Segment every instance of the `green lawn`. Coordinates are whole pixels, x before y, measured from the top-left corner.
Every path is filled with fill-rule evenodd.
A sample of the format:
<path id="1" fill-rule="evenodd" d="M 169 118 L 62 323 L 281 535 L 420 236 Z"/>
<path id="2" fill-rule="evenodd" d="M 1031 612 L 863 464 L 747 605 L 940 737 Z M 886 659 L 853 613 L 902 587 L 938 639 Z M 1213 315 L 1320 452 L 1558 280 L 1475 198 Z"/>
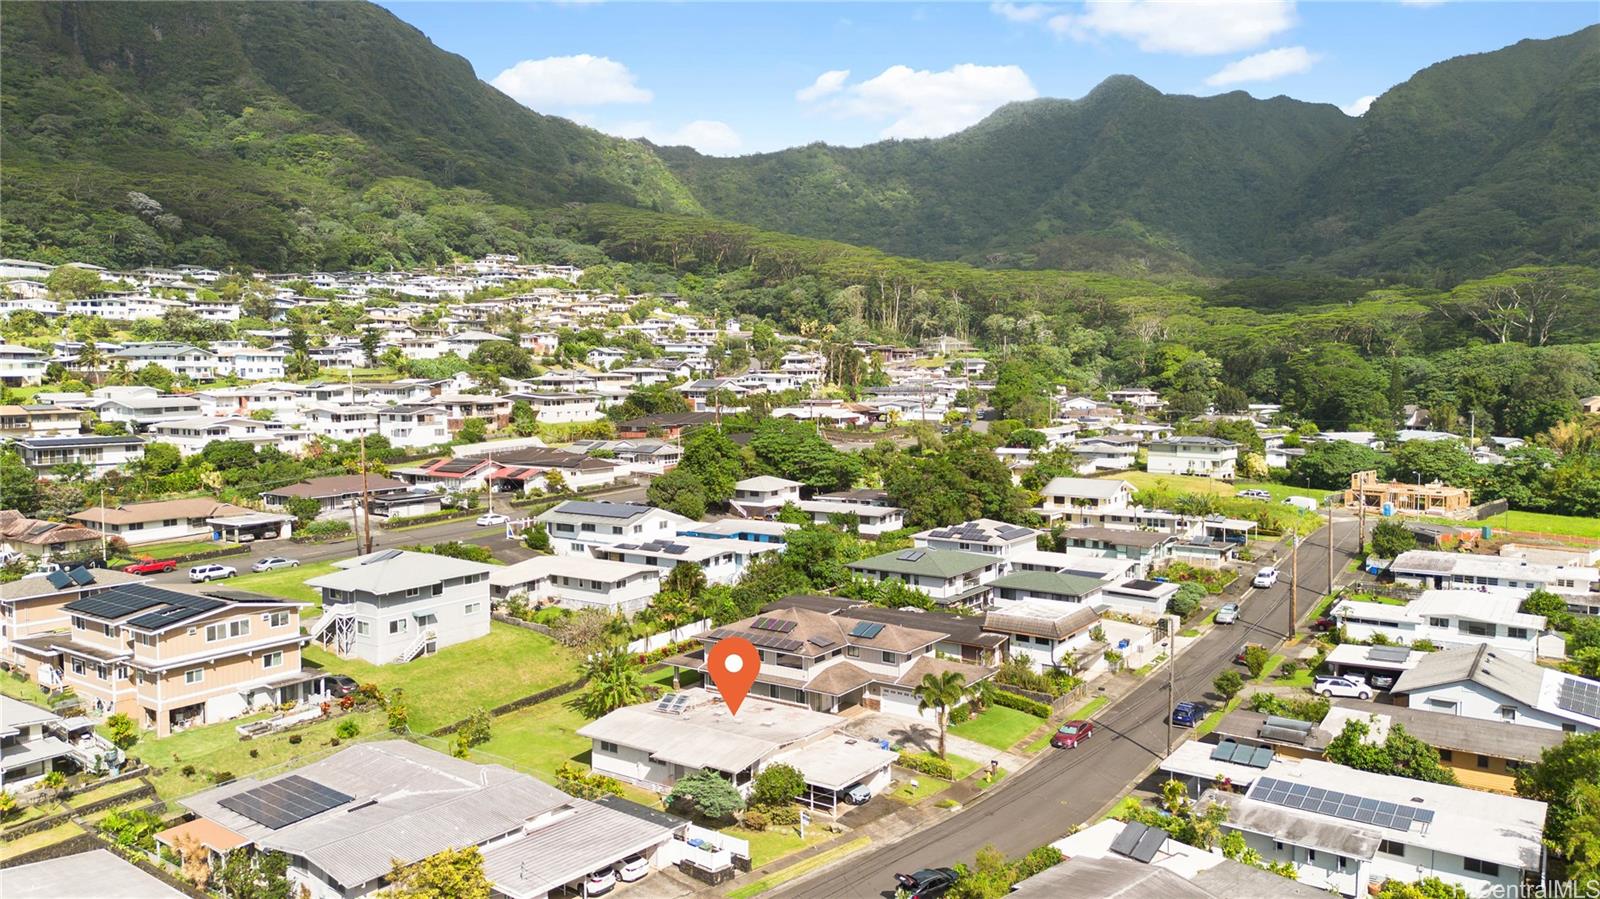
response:
<path id="1" fill-rule="evenodd" d="M 895 783 L 887 795 L 891 798 L 909 805 L 914 805 L 929 797 L 948 789 L 951 783 L 939 779 L 898 768 L 894 769 Z"/>
<path id="2" fill-rule="evenodd" d="M 1406 605 L 1408 601 L 1400 598 L 1363 593 L 1348 593 L 1339 598 L 1359 602 L 1368 602 L 1387 605 L 1400 606 Z"/>
<path id="3" fill-rule="evenodd" d="M 0 861 L 5 861 L 35 850 L 63 842 L 84 833 L 83 829 L 69 820 L 55 827 L 0 844 Z"/>
<path id="4" fill-rule="evenodd" d="M 1315 672 L 1309 665 L 1302 665 L 1292 677 L 1276 677 L 1273 682 L 1277 685 L 1304 688 L 1308 689 L 1314 684 Z"/>
<path id="5" fill-rule="evenodd" d="M 1466 521 L 1444 518 L 1424 517 L 1419 520 L 1448 524 L 1460 527 L 1473 527 L 1489 524 L 1496 530 L 1563 536 L 1573 536 L 1600 539 L 1600 518 L 1561 515 L 1513 510 L 1493 516 L 1481 521 Z"/>
<path id="6" fill-rule="evenodd" d="M 150 557 L 157 559 L 171 558 L 175 556 L 226 549 L 236 548 L 240 544 L 200 539 L 134 546 L 129 548 L 129 553 L 136 558 Z"/>
<path id="7" fill-rule="evenodd" d="M 1235 481 L 1235 486 L 1239 489 L 1253 489 L 1264 490 L 1270 493 L 1274 502 L 1281 503 L 1285 499 L 1291 496 L 1301 496 L 1311 498 L 1321 503 L 1326 497 L 1339 491 L 1300 487 L 1272 482 L 1246 481 Z"/>
<path id="8" fill-rule="evenodd" d="M 1142 806 L 1142 802 L 1138 797 L 1131 795 L 1123 797 L 1104 817 L 1125 820 L 1125 816 Z"/>
<path id="9" fill-rule="evenodd" d="M 1179 475 L 1159 475 L 1141 471 L 1131 471 L 1111 472 L 1102 477 L 1112 480 L 1125 480 L 1134 485 L 1136 490 L 1155 489 L 1186 493 L 1213 494 L 1225 497 L 1233 496 L 1237 491 L 1233 483 L 1210 478 Z"/>
<path id="10" fill-rule="evenodd" d="M 762 879 L 738 888 L 728 893 L 729 899 L 749 899 L 805 874 L 832 863 L 836 860 L 864 848 L 872 842 L 870 837 L 862 836 L 836 847 L 826 850 L 774 873 Z"/>
<path id="11" fill-rule="evenodd" d="M 373 665 L 357 659 L 343 659 L 312 645 L 303 650 L 305 658 L 334 673 L 346 674 L 361 683 L 375 683 L 387 693 L 397 688 L 404 689 L 410 712 L 410 730 L 422 734 L 465 717 L 477 706 L 497 707 L 576 677 L 576 653 L 533 631 L 493 622 L 488 636 L 446 648 L 406 664 Z"/>
<path id="12" fill-rule="evenodd" d="M 738 826 L 723 828 L 722 832 L 749 842 L 752 867 L 759 867 L 812 845 L 832 839 L 834 835 L 822 827 L 813 825 L 807 828 L 806 837 L 802 840 L 796 827 L 769 828 L 763 831 L 750 831 Z"/>
<path id="13" fill-rule="evenodd" d="M 972 719 L 950 728 L 950 733 L 1002 750 L 1007 750 L 1026 737 L 1045 722 L 1040 718 L 1014 709 L 993 705 Z"/>
<path id="14" fill-rule="evenodd" d="M 337 570 L 332 562 L 320 562 L 259 573 L 246 573 L 227 581 L 227 588 L 258 593 L 299 602 L 304 602 L 320 607 L 321 595 L 318 589 L 306 586 L 305 581 Z"/>
<path id="15" fill-rule="evenodd" d="M 490 741 L 479 747 L 483 752 L 502 757 L 515 764 L 553 779 L 554 773 L 563 762 L 572 761 L 588 765 L 592 741 L 576 734 L 576 730 L 592 720 L 566 706 L 569 697 L 562 697 L 496 718 L 492 723 Z"/>

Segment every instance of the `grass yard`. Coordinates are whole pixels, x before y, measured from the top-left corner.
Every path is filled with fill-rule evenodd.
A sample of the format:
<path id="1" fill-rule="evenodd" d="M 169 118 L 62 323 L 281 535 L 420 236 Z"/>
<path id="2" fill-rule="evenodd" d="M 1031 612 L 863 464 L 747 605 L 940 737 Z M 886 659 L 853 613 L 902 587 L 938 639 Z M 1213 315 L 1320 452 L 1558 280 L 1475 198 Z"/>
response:
<path id="1" fill-rule="evenodd" d="M 862 849 L 871 844 L 871 838 L 863 836 L 822 852 L 752 883 L 738 888 L 728 893 L 729 899 L 748 899 L 773 889 L 785 883 Z"/>
<path id="2" fill-rule="evenodd" d="M 749 842 L 752 867 L 759 867 L 813 845 L 832 839 L 834 835 L 821 826 L 813 825 L 807 829 L 806 837 L 802 839 L 795 827 L 770 828 L 763 831 L 750 831 L 738 826 L 724 827 L 721 832 Z"/>
<path id="3" fill-rule="evenodd" d="M 160 740 L 142 740 L 130 750 L 130 755 L 141 759 L 157 770 L 149 778 L 162 799 L 171 799 L 191 794 L 211 786 L 218 772 L 238 777 L 248 775 L 292 761 L 299 765 L 311 761 L 311 756 L 334 750 L 329 744 L 338 723 L 352 718 L 361 730 L 355 739 L 340 742 L 347 744 L 386 735 L 386 717 L 382 711 L 367 711 L 323 721 L 285 733 L 243 741 L 238 738 L 235 725 L 251 719 L 245 718 L 192 729 Z M 291 736 L 299 736 L 300 743 L 290 743 Z M 184 775 L 184 768 L 192 765 L 192 773 Z"/>
<path id="4" fill-rule="evenodd" d="M 1105 817 L 1120 820 L 1126 820 L 1126 816 L 1142 806 L 1142 802 L 1137 796 L 1129 795 L 1124 797 L 1109 811 Z"/>
<path id="5" fill-rule="evenodd" d="M 1512 510 L 1481 521 L 1465 522 L 1459 520 L 1426 518 L 1424 520 L 1461 526 L 1478 526 L 1489 524 L 1496 530 L 1600 539 L 1600 518 L 1591 518 Z"/>
<path id="6" fill-rule="evenodd" d="M 576 730 L 591 721 L 566 705 L 571 695 L 535 705 L 494 719 L 492 723 L 490 741 L 478 747 L 483 752 L 500 757 L 529 770 L 543 774 L 547 780 L 553 780 L 555 772 L 563 762 L 572 761 L 588 766 L 592 741 L 576 734 Z"/>
<path id="7" fill-rule="evenodd" d="M 1010 708 L 995 705 L 988 708 L 976 717 L 950 728 L 950 733 L 1002 750 L 1007 750 L 1038 728 L 1044 721 L 1036 716 Z"/>
<path id="8" fill-rule="evenodd" d="M 1262 672 L 1262 676 L 1256 679 L 1257 682 L 1269 680 L 1287 657 L 1283 654 L 1275 654 L 1270 656 Z"/>
<path id="9" fill-rule="evenodd" d="M 893 787 L 887 794 L 890 798 L 908 805 L 914 805 L 947 789 L 951 784 L 940 779 L 898 768 L 893 770 L 895 779 Z"/>
<path id="10" fill-rule="evenodd" d="M 445 648 L 436 653 L 406 664 L 374 665 L 355 659 L 343 659 L 312 645 L 303 650 L 305 658 L 330 672 L 349 675 L 360 683 L 376 683 L 386 693 L 403 688 L 410 711 L 409 723 L 412 732 L 425 733 L 465 717 L 478 706 L 493 708 L 569 680 L 576 676 L 576 653 L 539 633 L 495 622 L 485 637 Z"/>
<path id="11" fill-rule="evenodd" d="M 192 540 L 134 546 L 129 548 L 129 554 L 136 558 L 150 557 L 157 559 L 164 559 L 182 555 L 226 549 L 236 548 L 241 544 L 199 539 Z M 219 559 L 217 564 L 228 564 L 227 559 Z"/>
<path id="12" fill-rule="evenodd" d="M 49 829 L 21 837 L 15 840 L 0 843 L 0 861 L 5 861 L 35 850 L 59 843 L 80 835 L 86 832 L 75 823 L 68 821 Z"/>
<path id="13" fill-rule="evenodd" d="M 1235 484 L 1211 478 L 1179 475 L 1162 475 L 1141 471 L 1130 471 L 1110 472 L 1102 477 L 1111 480 L 1125 480 L 1132 484 L 1136 490 L 1154 489 L 1182 493 L 1213 494 L 1224 497 L 1230 497 L 1236 494 Z"/>
<path id="14" fill-rule="evenodd" d="M 1246 481 L 1235 481 L 1236 488 L 1264 490 L 1271 494 L 1273 502 L 1280 503 L 1285 499 L 1291 496 L 1299 496 L 1306 497 L 1316 500 L 1319 504 L 1328 496 L 1339 491 L 1301 487 L 1272 482 Z"/>
<path id="15" fill-rule="evenodd" d="M 1315 671 L 1308 665 L 1301 665 L 1294 675 L 1290 677 L 1277 677 L 1272 681 L 1276 685 L 1310 689 L 1314 685 Z"/>
<path id="16" fill-rule="evenodd" d="M 227 581 L 228 589 L 232 589 L 258 593 L 298 602 L 304 602 L 320 607 L 321 595 L 318 589 L 306 586 L 305 581 L 337 570 L 332 562 L 320 562 L 259 573 L 245 573 Z"/>

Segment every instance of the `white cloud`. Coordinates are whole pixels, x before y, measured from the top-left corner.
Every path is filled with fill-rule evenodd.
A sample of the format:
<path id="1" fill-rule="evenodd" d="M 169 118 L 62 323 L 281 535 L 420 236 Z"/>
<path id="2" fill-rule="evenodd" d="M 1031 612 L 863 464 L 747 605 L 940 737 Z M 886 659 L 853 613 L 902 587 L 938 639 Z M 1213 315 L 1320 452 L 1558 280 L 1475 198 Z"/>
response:
<path id="1" fill-rule="evenodd" d="M 1300 46 L 1275 49 L 1252 55 L 1230 63 L 1217 72 L 1206 78 L 1206 84 L 1214 86 L 1232 85 L 1245 82 L 1268 81 L 1288 75 L 1303 73 L 1310 70 L 1321 57 Z"/>
<path id="2" fill-rule="evenodd" d="M 1227 2 L 1223 0 L 1196 0 L 1187 3 L 1174 0 L 1086 0 L 1080 14 L 1061 14 L 1048 19 L 1047 26 L 1057 34 L 1082 41 L 1113 37 L 1134 41 L 1142 51 L 1202 55 L 1229 53 L 1258 46 L 1295 25 L 1294 0 L 1255 0 L 1251 2 Z"/>
<path id="3" fill-rule="evenodd" d="M 1054 12 L 1054 8 L 1041 3 L 1020 4 L 1009 2 L 993 2 L 990 6 L 990 11 L 1013 23 L 1030 23 L 1040 21 L 1044 19 Z"/>
<path id="4" fill-rule="evenodd" d="M 521 61 L 495 76 L 491 84 L 524 105 L 536 109 L 628 103 L 646 103 L 653 98 L 652 92 L 637 85 L 634 74 L 625 65 L 605 57 L 582 54 Z"/>
<path id="5" fill-rule="evenodd" d="M 850 73 L 850 70 L 830 70 L 819 75 L 811 85 L 796 92 L 795 97 L 802 102 L 811 102 L 841 90 Z"/>
<path id="6" fill-rule="evenodd" d="M 1375 95 L 1366 95 L 1358 98 L 1350 104 L 1340 107 L 1343 112 L 1348 115 L 1354 117 L 1359 117 L 1364 115 L 1370 108 L 1376 97 Z"/>
<path id="7" fill-rule="evenodd" d="M 686 145 L 708 155 L 732 155 L 742 147 L 743 141 L 737 131 L 724 122 L 711 120 L 694 120 L 675 129 L 662 129 L 648 121 L 625 123 L 614 128 L 602 129 L 618 136 L 630 138 L 644 138 L 660 146 L 675 146 Z"/>
<path id="8" fill-rule="evenodd" d="M 915 70 L 903 65 L 892 66 L 869 80 L 838 87 L 837 95 L 822 106 L 838 115 L 890 121 L 880 131 L 881 138 L 914 138 L 943 136 L 973 125 L 998 107 L 1009 102 L 1034 99 L 1039 93 L 1027 74 L 1016 65 L 990 66 L 960 64 L 943 71 Z"/>

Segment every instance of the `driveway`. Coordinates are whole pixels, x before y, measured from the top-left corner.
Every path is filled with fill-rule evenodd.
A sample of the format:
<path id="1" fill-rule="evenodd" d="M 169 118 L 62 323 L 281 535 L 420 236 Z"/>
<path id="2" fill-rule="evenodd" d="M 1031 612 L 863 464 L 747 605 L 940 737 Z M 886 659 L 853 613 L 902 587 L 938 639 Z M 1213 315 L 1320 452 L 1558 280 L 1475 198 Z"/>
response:
<path id="1" fill-rule="evenodd" d="M 848 733 L 871 740 L 889 739 L 891 744 L 925 753 L 935 753 L 938 747 L 938 731 L 935 725 L 913 719 L 876 712 L 871 712 L 851 719 L 843 729 Z M 946 744 L 948 753 L 982 763 L 997 759 L 1005 770 L 1014 772 L 1020 769 L 1027 759 L 951 733 L 947 729 Z"/>

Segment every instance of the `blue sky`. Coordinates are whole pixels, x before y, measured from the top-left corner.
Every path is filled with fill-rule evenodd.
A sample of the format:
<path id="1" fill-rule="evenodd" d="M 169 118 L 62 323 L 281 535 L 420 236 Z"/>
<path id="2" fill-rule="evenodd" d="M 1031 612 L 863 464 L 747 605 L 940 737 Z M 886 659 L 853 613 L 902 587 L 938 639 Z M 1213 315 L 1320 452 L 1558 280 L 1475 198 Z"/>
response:
<path id="1" fill-rule="evenodd" d="M 1005 102 L 1040 96 L 1078 98 L 1111 74 L 1132 74 L 1168 93 L 1208 95 L 1232 90 L 1332 103 L 1358 115 L 1368 101 L 1421 68 L 1453 56 L 1493 50 L 1525 38 L 1547 38 L 1575 31 L 1598 21 L 1593 2 L 1304 2 L 1261 0 L 1246 3 L 1080 0 L 1067 3 L 861 3 L 385 2 L 387 8 L 428 35 L 437 46 L 468 58 L 478 75 L 539 112 L 565 116 L 614 134 L 689 146 L 720 155 L 760 152 L 817 141 L 854 146 L 882 139 L 941 136 L 971 125 Z"/>

